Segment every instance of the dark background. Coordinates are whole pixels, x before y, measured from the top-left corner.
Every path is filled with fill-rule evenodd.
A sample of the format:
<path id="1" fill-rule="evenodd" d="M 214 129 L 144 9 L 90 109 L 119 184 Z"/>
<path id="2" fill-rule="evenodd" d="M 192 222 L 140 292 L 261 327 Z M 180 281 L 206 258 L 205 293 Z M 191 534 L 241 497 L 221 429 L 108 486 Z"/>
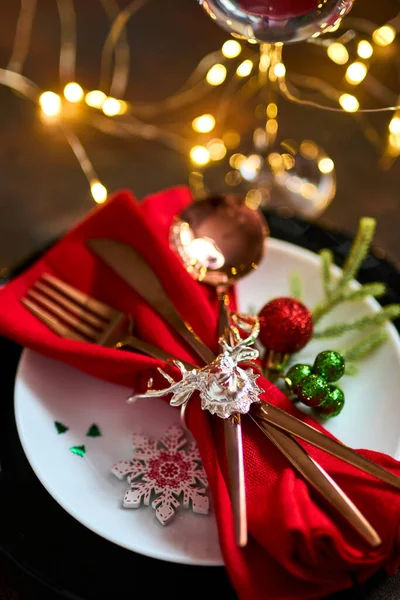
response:
<path id="1" fill-rule="evenodd" d="M 61 234 L 83 217 L 94 205 L 86 180 L 61 132 L 41 123 L 36 106 L 0 86 L 0 273 L 13 268 Z M 400 160 L 387 172 L 379 167 L 380 152 L 364 138 L 359 120 L 350 115 L 330 113 L 282 102 L 280 106 L 280 131 L 283 137 L 314 140 L 323 146 L 336 164 L 338 193 L 320 221 L 323 226 L 354 233 L 360 216 L 367 215 L 379 218 L 376 242 L 378 255 L 388 257 L 400 266 L 399 206 Z M 158 100 L 178 90 L 203 55 L 219 48 L 228 37 L 203 12 L 194 0 L 152 0 L 130 23 L 128 29 L 131 47 L 131 74 L 126 98 L 133 102 Z M 76 129 L 102 181 L 111 192 L 120 188 L 131 188 L 139 198 L 161 188 L 187 182 L 190 166 L 185 157 L 155 144 L 136 139 L 122 140 L 98 133 L 83 123 L 76 123 Z M 43 88 L 61 92 L 58 76 L 60 33 L 56 2 L 52 0 L 40 0 L 35 22 L 30 53 L 23 72 Z M 109 25 L 99 1 L 91 0 L 77 1 L 78 42 L 77 79 L 85 89 L 98 88 L 101 50 Z M 320 52 L 306 44 L 286 49 L 285 59 L 288 69 L 300 73 L 316 75 L 339 85 L 343 73 Z M 9 599 L 44 599 L 43 592 L 37 589 L 8 563 L 0 561 L 0 596 Z M 2 0 L 1 4 L 0 31 L 0 68 L 5 67 L 10 57 L 20 3 Z M 357 0 L 351 15 L 369 18 L 380 24 L 396 15 L 400 5 L 393 0 Z M 397 94 L 400 87 L 394 44 L 375 75 Z M 212 108 L 212 99 L 178 115 L 178 119 L 189 124 L 192 118 Z M 394 588 L 398 583 L 394 580 L 370 598 L 399 598 Z M 383 136 L 391 115 L 373 116 L 371 122 Z M 223 179 L 222 168 L 214 172 L 212 179 L 213 191 L 222 191 Z M 251 112 L 238 115 L 236 125 L 243 132 L 251 121 Z M 362 104 L 377 106 L 361 85 L 357 94 Z M 190 126 L 183 125 L 183 132 L 190 137 Z"/>
<path id="2" fill-rule="evenodd" d="M 86 180 L 61 132 L 40 122 L 37 108 L 27 100 L 18 97 L 6 88 L 0 86 L 0 268 L 12 266 L 76 223 L 93 205 Z M 322 219 L 327 225 L 354 232 L 360 216 L 369 214 L 380 219 L 375 243 L 395 261 L 400 260 L 399 205 L 400 161 L 386 172 L 379 169 L 379 151 L 364 138 L 359 122 L 354 116 L 320 111 L 282 101 L 280 105 L 280 134 L 298 140 L 311 138 L 323 146 L 335 162 L 338 182 L 337 196 Z M 133 102 L 161 99 L 179 89 L 198 62 L 206 53 L 218 49 L 228 36 L 207 17 L 194 0 L 152 0 L 132 20 L 128 27 L 131 50 L 131 73 L 126 98 Z M 120 188 L 130 188 L 140 197 L 164 187 L 187 182 L 190 164 L 185 157 L 156 144 L 135 139 L 123 140 L 98 133 L 84 123 L 77 123 L 77 131 L 100 177 L 110 192 Z M 56 1 L 41 0 L 35 21 L 30 53 L 23 72 L 44 89 L 61 90 L 58 74 L 60 31 Z M 101 50 L 108 28 L 108 22 L 99 0 L 76 1 L 78 33 L 77 79 L 85 89 L 98 88 Z M 339 86 L 345 69 L 330 62 L 322 52 L 305 43 L 287 48 L 285 58 L 289 71 L 319 76 Z M 0 67 L 6 66 L 11 54 L 19 3 L 2 0 L 1 5 L 0 34 Z M 400 7 L 395 0 L 356 0 L 351 16 L 363 16 L 381 24 L 395 15 Z M 397 94 L 400 88 L 396 57 L 398 50 L 394 45 L 380 52 L 384 55 L 373 74 Z M 213 108 L 212 97 L 194 108 L 177 114 L 173 118 L 188 124 L 185 133 L 189 136 L 191 118 Z M 383 136 L 390 118 L 389 113 L 371 118 L 373 124 Z M 233 123 L 244 131 L 253 116 L 240 110 Z M 365 86 L 359 86 L 357 94 L 363 106 L 379 106 L 365 91 Z M 212 181 L 214 191 L 221 191 L 223 176 L 216 171 Z"/>

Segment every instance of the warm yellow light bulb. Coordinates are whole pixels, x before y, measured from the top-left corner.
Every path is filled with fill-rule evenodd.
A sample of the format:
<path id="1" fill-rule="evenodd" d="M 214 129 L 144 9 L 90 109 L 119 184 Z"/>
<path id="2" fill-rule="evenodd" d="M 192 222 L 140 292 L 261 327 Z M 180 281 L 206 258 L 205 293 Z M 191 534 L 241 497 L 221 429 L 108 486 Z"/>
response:
<path id="1" fill-rule="evenodd" d="M 209 163 L 210 159 L 210 153 L 208 149 L 204 146 L 197 145 L 197 146 L 192 147 L 190 151 L 190 155 L 191 161 L 195 164 L 200 166 L 204 166 Z"/>
<path id="2" fill-rule="evenodd" d="M 107 97 L 105 93 L 99 90 L 94 90 L 87 93 L 85 99 L 86 104 L 91 107 L 96 108 L 101 108 L 103 105 Z"/>
<path id="3" fill-rule="evenodd" d="M 394 134 L 399 134 L 400 132 L 400 119 L 398 116 L 394 116 L 390 122 L 389 127 L 389 131 Z"/>
<path id="4" fill-rule="evenodd" d="M 91 192 L 92 196 L 95 201 L 95 202 L 99 204 L 104 203 L 107 198 L 108 194 L 106 187 L 99 181 L 94 179 L 91 183 Z"/>
<path id="5" fill-rule="evenodd" d="M 229 162 L 230 166 L 236 169 L 240 169 L 240 168 L 244 163 L 246 161 L 246 157 L 242 154 L 238 153 L 235 153 L 230 157 Z"/>
<path id="6" fill-rule="evenodd" d="M 274 73 L 276 76 L 276 77 L 280 78 L 284 77 L 286 72 L 286 68 L 284 64 L 281 61 L 274 66 Z"/>
<path id="7" fill-rule="evenodd" d="M 278 123 L 276 119 L 268 119 L 266 123 L 266 132 L 271 135 L 275 135 L 277 133 L 278 129 Z"/>
<path id="8" fill-rule="evenodd" d="M 225 145 L 221 139 L 213 139 L 207 144 L 207 148 L 209 152 L 211 160 L 216 161 L 222 160 L 226 156 L 227 150 Z"/>
<path id="9" fill-rule="evenodd" d="M 106 115 L 111 117 L 120 114 L 121 106 L 121 104 L 119 100 L 115 98 L 109 97 L 104 101 L 104 102 L 102 106 L 103 113 Z"/>
<path id="10" fill-rule="evenodd" d="M 227 58 L 234 58 L 238 56 L 241 52 L 242 50 L 240 43 L 235 40 L 228 40 L 223 44 L 222 49 L 222 54 Z"/>
<path id="11" fill-rule="evenodd" d="M 334 42 L 328 46 L 327 51 L 328 57 L 334 62 L 339 65 L 343 65 L 348 62 L 349 58 L 349 54 L 347 48 L 342 44 L 338 42 Z"/>
<path id="12" fill-rule="evenodd" d="M 247 77 L 251 72 L 253 68 L 253 62 L 249 59 L 248 59 L 244 61 L 237 67 L 236 74 L 240 77 Z"/>
<path id="13" fill-rule="evenodd" d="M 390 25 L 384 25 L 373 32 L 372 36 L 373 40 L 377 45 L 381 46 L 385 46 L 389 45 L 394 41 L 396 34 L 396 30 Z"/>
<path id="14" fill-rule="evenodd" d="M 252 189 L 247 192 L 245 199 L 245 202 L 246 206 L 252 210 L 257 210 L 259 207 L 262 201 L 263 197 L 261 191 L 258 189 Z"/>
<path id="15" fill-rule="evenodd" d="M 225 80 L 227 75 L 227 71 L 225 66 L 221 64 L 214 64 L 209 70 L 206 76 L 206 80 L 210 85 L 217 86 L 222 84 Z"/>
<path id="16" fill-rule="evenodd" d="M 354 62 L 348 66 L 345 77 L 348 83 L 354 84 L 354 85 L 358 84 L 363 81 L 367 73 L 367 68 L 365 64 L 360 62 Z"/>
<path id="17" fill-rule="evenodd" d="M 273 103 L 269 103 L 267 106 L 266 111 L 267 117 L 273 119 L 275 119 L 277 115 L 278 111 L 278 109 L 277 104 Z"/>
<path id="18" fill-rule="evenodd" d="M 277 152 L 273 152 L 269 154 L 267 158 L 269 163 L 273 169 L 279 169 L 281 166 L 283 162 L 281 154 Z"/>
<path id="19" fill-rule="evenodd" d="M 60 96 L 55 93 L 50 91 L 46 91 L 40 95 L 39 99 L 39 103 L 44 114 L 48 116 L 54 116 L 58 115 L 61 111 L 62 105 Z"/>
<path id="20" fill-rule="evenodd" d="M 320 159 L 318 163 L 318 167 L 321 173 L 326 174 L 330 173 L 333 171 L 334 167 L 334 163 L 329 157 L 325 157 Z"/>
<path id="21" fill-rule="evenodd" d="M 82 88 L 78 83 L 74 82 L 69 82 L 64 88 L 64 96 L 66 100 L 72 103 L 76 103 L 81 101 L 84 95 L 84 92 Z"/>
<path id="22" fill-rule="evenodd" d="M 215 126 L 215 118 L 210 114 L 203 114 L 193 120 L 192 125 L 193 130 L 200 133 L 207 133 L 213 130 Z"/>
<path id="23" fill-rule="evenodd" d="M 305 140 L 301 142 L 300 147 L 300 153 L 308 160 L 315 160 L 318 155 L 318 146 L 311 140 Z"/>
<path id="24" fill-rule="evenodd" d="M 357 52 L 360 57 L 364 59 L 367 59 L 371 57 L 373 53 L 373 48 L 371 44 L 366 40 L 362 40 L 358 43 L 357 48 Z"/>
<path id="25" fill-rule="evenodd" d="M 350 112 L 355 112 L 357 111 L 359 107 L 359 103 L 356 97 L 350 94 L 345 93 L 340 96 L 339 101 L 340 104 L 345 111 Z"/>

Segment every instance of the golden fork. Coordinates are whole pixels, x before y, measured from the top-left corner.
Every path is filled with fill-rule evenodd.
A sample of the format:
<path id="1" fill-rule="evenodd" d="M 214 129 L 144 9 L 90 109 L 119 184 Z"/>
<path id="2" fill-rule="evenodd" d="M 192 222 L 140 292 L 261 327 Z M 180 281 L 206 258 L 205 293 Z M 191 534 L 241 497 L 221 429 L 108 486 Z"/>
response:
<path id="1" fill-rule="evenodd" d="M 171 355 L 156 348 L 131 334 L 133 326 L 132 319 L 123 313 L 97 300 L 50 274 L 44 272 L 21 300 L 22 304 L 34 315 L 54 332 L 63 338 L 92 343 L 101 346 L 118 348 L 129 347 L 159 360 L 169 361 Z M 193 366 L 186 364 L 189 369 Z"/>

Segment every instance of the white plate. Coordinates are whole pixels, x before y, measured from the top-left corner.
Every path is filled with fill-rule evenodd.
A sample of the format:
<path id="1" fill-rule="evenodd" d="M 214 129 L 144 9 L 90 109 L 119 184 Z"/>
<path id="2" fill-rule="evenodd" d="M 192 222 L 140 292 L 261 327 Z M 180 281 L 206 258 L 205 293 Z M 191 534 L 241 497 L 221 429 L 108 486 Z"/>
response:
<path id="1" fill-rule="evenodd" d="M 199 515 L 180 509 L 173 523 L 166 527 L 161 527 L 150 507 L 130 511 L 120 507 L 127 484 L 110 475 L 110 466 L 131 456 L 130 440 L 133 429 L 159 439 L 170 424 L 178 421 L 177 411 L 160 400 L 149 400 L 131 405 L 125 404 L 130 389 L 102 382 L 62 364 L 25 349 L 20 363 L 15 385 L 15 408 L 18 431 L 26 455 L 39 480 L 62 507 L 85 526 L 107 539 L 123 547 L 152 557 L 181 563 L 203 565 L 222 565 L 214 516 Z M 394 326 L 388 325 L 389 341 L 370 358 L 363 362 L 358 376 L 342 379 L 346 397 L 346 406 L 340 416 L 326 423 L 326 427 L 346 443 L 354 447 L 367 447 L 399 457 L 400 417 L 398 398 L 400 387 L 400 341 Z M 288 276 L 294 272 L 300 274 L 304 282 L 304 302 L 311 307 L 321 298 L 319 259 L 314 253 L 274 239 L 268 241 L 268 251 L 261 267 L 238 284 L 239 309 L 250 312 L 257 311 L 271 298 L 289 294 Z M 373 300 L 353 303 L 336 310 L 334 320 L 375 311 L 380 306 Z M 312 343 L 297 357 L 311 362 L 319 350 L 338 347 L 338 341 Z M 91 438 L 84 435 L 92 423 L 96 423 L 103 433 L 102 437 Z M 83 459 L 69 452 L 69 446 L 86 445 L 87 454 Z M 69 432 L 57 435 L 54 424 L 56 420 L 69 426 Z"/>

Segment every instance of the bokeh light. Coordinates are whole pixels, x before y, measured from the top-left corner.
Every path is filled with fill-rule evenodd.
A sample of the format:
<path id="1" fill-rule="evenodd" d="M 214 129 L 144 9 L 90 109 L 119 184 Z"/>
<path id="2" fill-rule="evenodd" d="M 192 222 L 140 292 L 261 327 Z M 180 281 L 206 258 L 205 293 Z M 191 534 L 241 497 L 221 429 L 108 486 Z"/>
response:
<path id="1" fill-rule="evenodd" d="M 75 103 L 79 102 L 83 99 L 84 93 L 82 87 L 78 83 L 74 82 L 69 82 L 64 88 L 64 96 L 68 102 Z"/>
<path id="2" fill-rule="evenodd" d="M 103 105 L 107 97 L 105 93 L 99 90 L 92 90 L 86 94 L 85 101 L 88 106 L 95 108 L 101 108 Z"/>
<path id="3" fill-rule="evenodd" d="M 104 203 L 107 198 L 108 194 L 106 187 L 99 181 L 97 180 L 93 180 L 90 185 L 91 191 L 92 196 L 95 201 L 95 202 L 99 204 Z"/>
<path id="4" fill-rule="evenodd" d="M 221 64 L 214 64 L 209 70 L 206 76 L 206 81 L 211 85 L 216 86 L 221 85 L 225 81 L 227 74 L 227 70 L 225 66 Z"/>
<path id="5" fill-rule="evenodd" d="M 48 116 L 54 116 L 58 115 L 61 111 L 62 105 L 60 96 L 55 93 L 50 91 L 46 91 L 41 94 L 39 98 L 39 103 L 44 114 Z"/>
<path id="6" fill-rule="evenodd" d="M 227 58 L 234 58 L 238 56 L 241 52 L 242 48 L 239 42 L 235 40 L 228 40 L 223 44 L 222 49 L 222 54 Z"/>
<path id="7" fill-rule="evenodd" d="M 200 133 L 207 133 L 213 130 L 215 126 L 215 118 L 210 114 L 203 114 L 193 120 L 192 125 L 193 130 Z"/>
<path id="8" fill-rule="evenodd" d="M 199 166 L 204 166 L 208 164 L 210 160 L 210 152 L 205 146 L 197 145 L 192 147 L 190 151 L 190 158 L 193 163 Z"/>

